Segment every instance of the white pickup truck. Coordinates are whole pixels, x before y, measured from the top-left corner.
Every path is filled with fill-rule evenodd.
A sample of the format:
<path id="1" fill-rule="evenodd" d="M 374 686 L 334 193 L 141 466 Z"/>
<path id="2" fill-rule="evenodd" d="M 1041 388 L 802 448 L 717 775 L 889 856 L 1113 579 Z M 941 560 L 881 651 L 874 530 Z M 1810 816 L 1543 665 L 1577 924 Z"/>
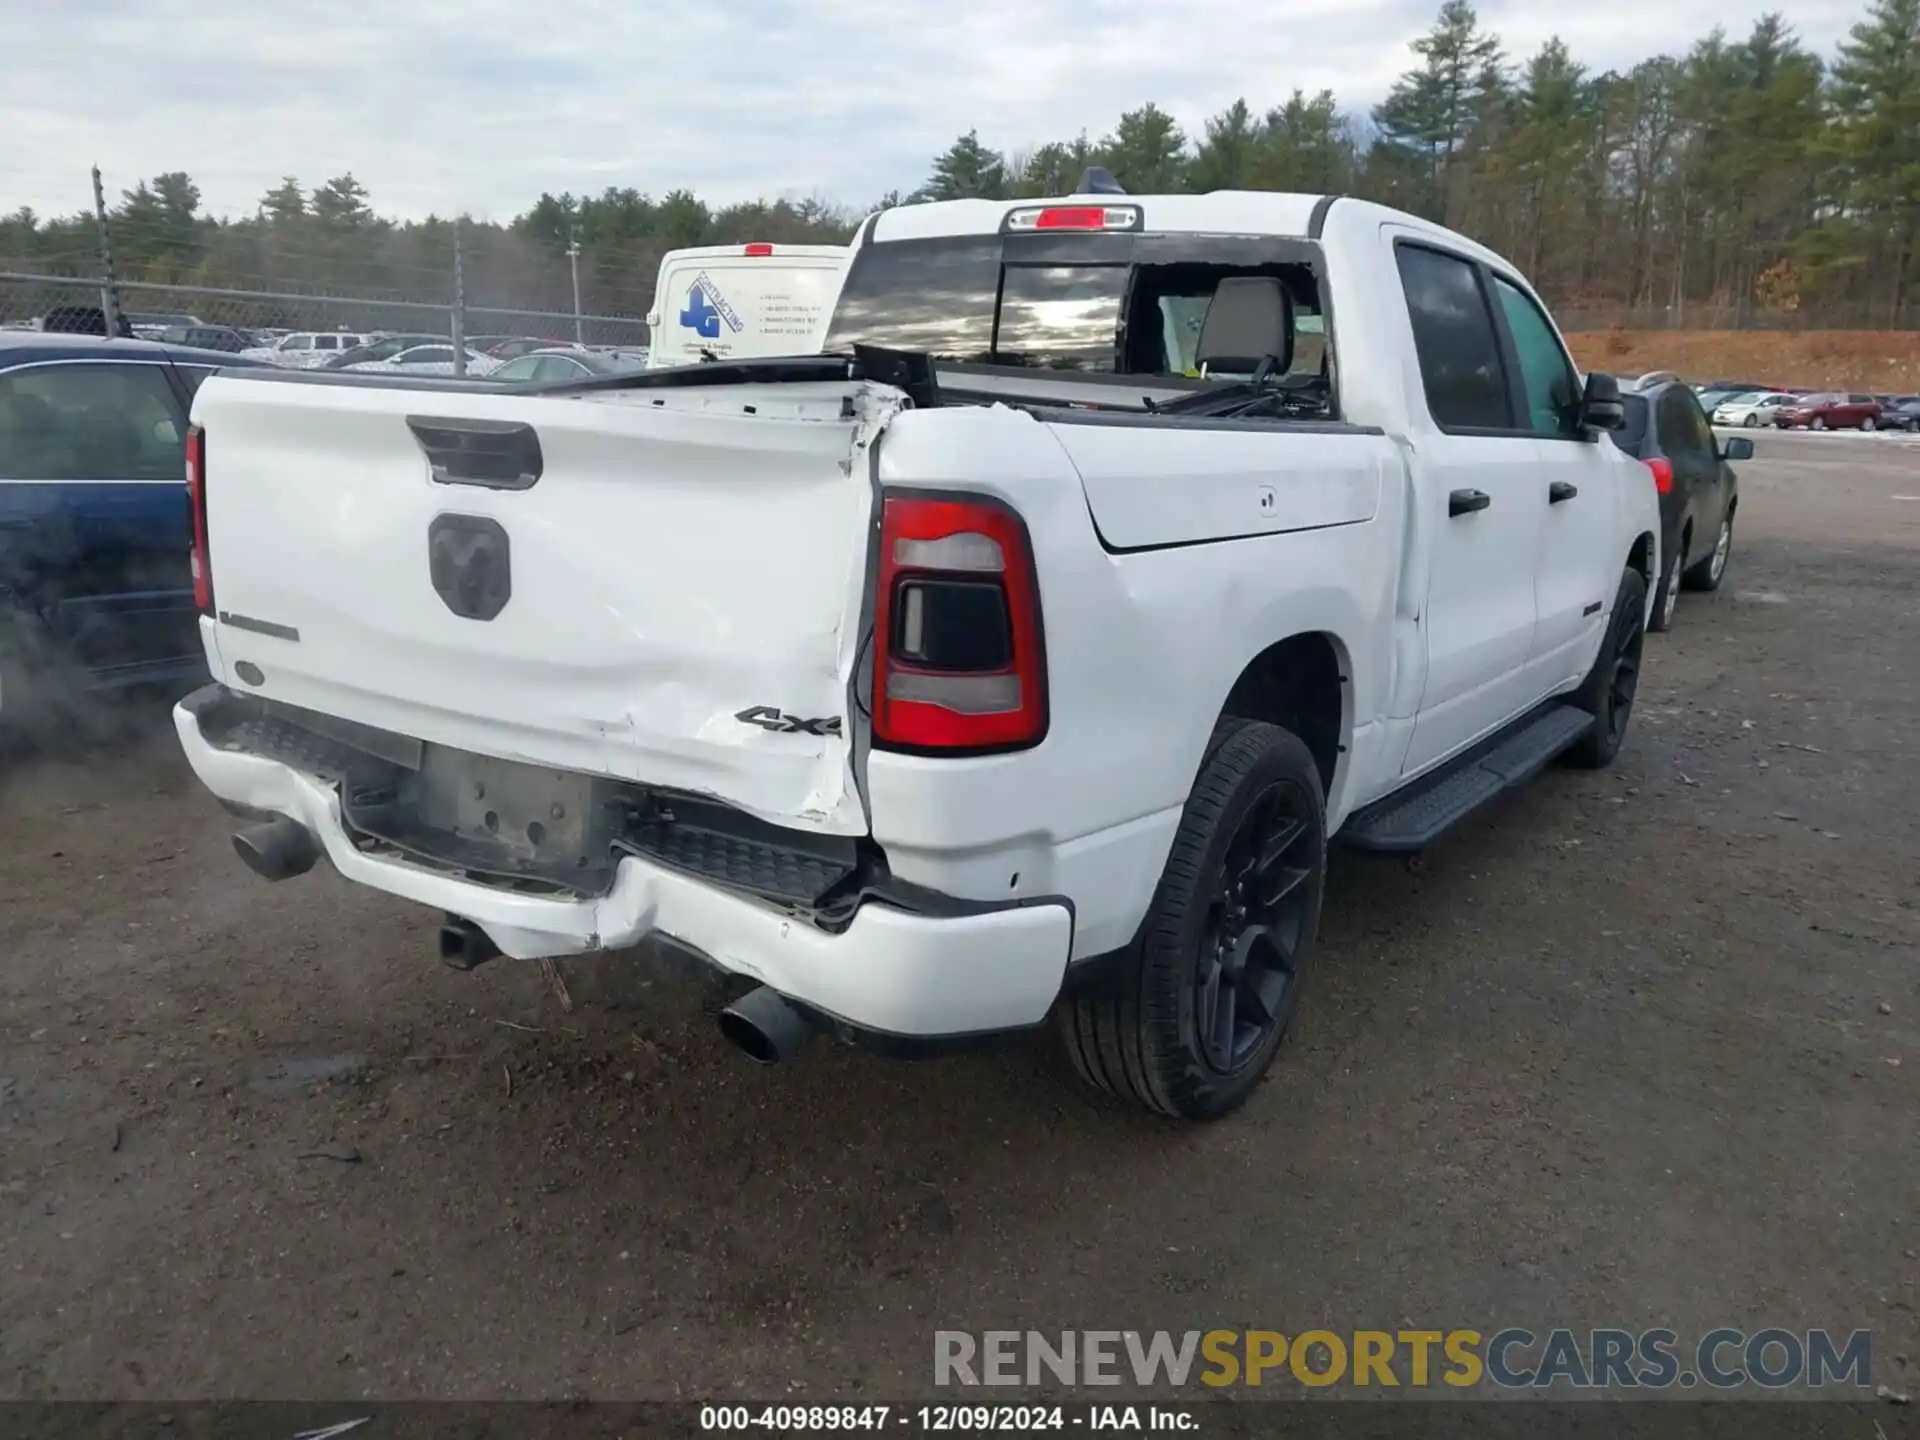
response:
<path id="1" fill-rule="evenodd" d="M 812 1031 L 909 1051 L 1055 1022 L 1092 1084 L 1173 1117 L 1217 1117 L 1246 1098 L 1281 1044 L 1313 953 L 1329 842 L 1410 852 L 1558 757 L 1601 767 L 1620 747 L 1634 697 L 1660 520 L 1651 472 L 1598 437 L 1622 415 L 1612 379 L 1578 375 L 1551 320 L 1511 265 L 1458 235 L 1370 203 L 1283 193 L 923 204 L 880 212 L 859 231 L 822 356 L 706 364 L 509 393 L 483 383 L 257 371 L 214 376 L 198 390 L 188 456 L 201 627 L 216 683 L 179 705 L 177 731 L 204 784 L 252 823 L 235 841 L 253 870 L 278 880 L 327 858 L 342 876 L 443 911 L 442 956 L 458 966 L 673 941 L 755 987 L 721 1016 L 727 1036 L 759 1060 L 785 1058 Z"/>

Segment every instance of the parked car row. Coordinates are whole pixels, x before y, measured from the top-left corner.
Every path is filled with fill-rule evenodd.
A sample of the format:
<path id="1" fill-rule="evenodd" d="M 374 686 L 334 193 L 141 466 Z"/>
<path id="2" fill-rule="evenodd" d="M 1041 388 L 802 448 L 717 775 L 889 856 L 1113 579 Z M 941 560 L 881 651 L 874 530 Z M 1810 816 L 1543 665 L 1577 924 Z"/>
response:
<path id="1" fill-rule="evenodd" d="M 306 332 L 288 332 L 270 345 L 240 350 L 249 358 L 286 368 L 450 375 L 456 372 L 453 341 L 446 335 L 420 332 Z M 626 358 L 636 353 L 619 347 L 566 345 L 545 338 L 507 335 L 478 335 L 465 338 L 465 374 L 476 378 L 488 376 L 501 365 L 532 354 L 607 355 Z M 642 348 L 636 357 L 644 365 L 647 352 Z"/>
<path id="2" fill-rule="evenodd" d="M 1821 431 L 1848 429 L 1870 432 L 1879 429 L 1910 431 L 1920 428 L 1920 395 L 1870 394 L 1777 387 L 1737 381 L 1717 381 L 1691 387 L 1698 401 L 1716 425 L 1749 428 L 1767 427 Z M 1641 378 L 1640 387 L 1675 378 L 1664 373 Z"/>

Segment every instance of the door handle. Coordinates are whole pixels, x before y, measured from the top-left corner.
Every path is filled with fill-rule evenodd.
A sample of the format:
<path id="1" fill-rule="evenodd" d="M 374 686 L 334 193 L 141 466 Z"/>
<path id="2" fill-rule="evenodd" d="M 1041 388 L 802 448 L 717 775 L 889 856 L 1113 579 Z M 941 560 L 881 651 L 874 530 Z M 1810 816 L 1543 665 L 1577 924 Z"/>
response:
<path id="1" fill-rule="evenodd" d="M 1549 489 L 1549 498 L 1550 504 L 1557 504 L 1576 497 L 1578 493 L 1578 487 L 1568 481 L 1553 481 Z"/>
<path id="2" fill-rule="evenodd" d="M 1449 518 L 1487 509 L 1491 504 L 1491 497 L 1485 492 L 1474 489 L 1457 489 L 1450 492 L 1449 501 Z"/>

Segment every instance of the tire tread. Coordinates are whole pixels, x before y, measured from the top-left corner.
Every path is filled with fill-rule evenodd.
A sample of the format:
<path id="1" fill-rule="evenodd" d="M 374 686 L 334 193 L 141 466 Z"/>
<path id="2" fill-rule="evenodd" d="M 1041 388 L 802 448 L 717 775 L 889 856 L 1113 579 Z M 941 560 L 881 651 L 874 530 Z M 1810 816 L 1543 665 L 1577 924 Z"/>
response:
<path id="1" fill-rule="evenodd" d="M 1110 983 L 1062 998 L 1057 1024 L 1075 1071 L 1094 1089 L 1167 1117 L 1185 1120 L 1208 1112 L 1199 1103 L 1198 1086 L 1181 1061 L 1180 987 L 1154 984 L 1146 959 L 1151 955 L 1179 949 L 1189 906 L 1201 882 L 1206 853 L 1226 809 L 1262 759 L 1277 747 L 1293 747 L 1309 771 L 1313 762 L 1303 743 L 1286 730 L 1259 721 L 1224 720 L 1214 730 L 1145 921 L 1129 956 Z"/>

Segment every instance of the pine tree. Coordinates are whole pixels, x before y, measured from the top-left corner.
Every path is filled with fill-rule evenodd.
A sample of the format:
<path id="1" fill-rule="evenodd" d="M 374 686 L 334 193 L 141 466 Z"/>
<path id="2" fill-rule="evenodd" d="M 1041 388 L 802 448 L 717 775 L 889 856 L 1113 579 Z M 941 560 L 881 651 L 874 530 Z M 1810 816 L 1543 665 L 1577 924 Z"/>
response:
<path id="1" fill-rule="evenodd" d="M 1134 194 L 1162 194 L 1184 190 L 1188 162 L 1185 136 L 1170 114 L 1151 103 L 1122 114 L 1113 134 L 1100 145 L 1101 157 L 1121 185 Z"/>
<path id="2" fill-rule="evenodd" d="M 1263 189 L 1316 194 L 1341 194 L 1353 188 L 1355 163 L 1353 139 L 1331 91 L 1323 90 L 1310 99 L 1297 88 L 1284 105 L 1270 110 L 1264 118 L 1252 169 L 1253 183 Z"/>
<path id="3" fill-rule="evenodd" d="M 1008 184 L 1004 156 L 981 143 L 976 130 L 970 130 L 934 161 L 932 174 L 914 198 L 925 200 L 944 200 L 964 198 L 1007 198 Z"/>
<path id="4" fill-rule="evenodd" d="M 1514 100 L 1512 133 L 1495 163 L 1522 203 L 1512 218 L 1520 243 L 1518 261 L 1530 275 L 1539 276 L 1554 231 L 1566 222 L 1565 208 L 1580 169 L 1579 164 L 1587 139 L 1587 121 L 1591 98 L 1584 71 L 1558 37 L 1553 37 L 1525 64 Z"/>
<path id="5" fill-rule="evenodd" d="M 1259 125 L 1245 99 L 1240 98 L 1218 115 L 1204 122 L 1205 136 L 1199 145 L 1191 167 L 1190 182 L 1196 191 L 1245 188 L 1251 184 L 1261 142 Z"/>
<path id="6" fill-rule="evenodd" d="M 1374 114 L 1385 144 L 1407 168 L 1425 173 L 1421 210 L 1437 218 L 1446 218 L 1451 167 L 1465 145 L 1482 104 L 1500 80 L 1500 47 L 1498 38 L 1480 31 L 1477 14 L 1470 0 L 1445 0 L 1434 28 L 1411 46 L 1422 62 L 1419 68 L 1401 75 Z"/>
<path id="7" fill-rule="evenodd" d="M 368 191 L 349 173 L 329 180 L 312 193 L 310 209 L 313 216 L 325 225 L 348 228 L 370 224 L 374 217 L 368 202 Z"/>
<path id="8" fill-rule="evenodd" d="M 284 226 L 294 224 L 305 218 L 307 214 L 305 194 L 298 180 L 291 176 L 285 176 L 279 185 L 269 190 L 263 197 L 258 207 L 262 219 Z"/>
<path id="9" fill-rule="evenodd" d="M 1083 132 L 1072 142 L 1050 142 L 1039 146 L 1027 154 L 1017 167 L 1010 165 L 1008 181 L 1011 198 L 1039 198 L 1069 195 L 1075 192 L 1085 171 L 1094 162 L 1094 147 Z"/>
<path id="10" fill-rule="evenodd" d="M 706 239 L 712 220 L 710 209 L 689 190 L 675 189 L 662 198 L 657 209 L 653 231 L 670 248 L 681 248 L 699 245 Z"/>
<path id="11" fill-rule="evenodd" d="M 1831 100 L 1837 116 L 1832 140 L 1843 170 L 1838 194 L 1852 218 L 1865 225 L 1883 251 L 1888 323 L 1898 324 L 1905 307 L 1920 238 L 1920 0 L 1875 0 L 1866 19 L 1853 26 L 1849 38 L 1841 44 L 1832 73 Z"/>
<path id="12" fill-rule="evenodd" d="M 201 250 L 197 214 L 201 198 L 198 188 L 186 172 L 164 172 L 123 192 L 123 203 L 114 216 L 116 248 L 125 262 L 157 281 L 168 281 L 180 279 L 195 263 Z"/>

